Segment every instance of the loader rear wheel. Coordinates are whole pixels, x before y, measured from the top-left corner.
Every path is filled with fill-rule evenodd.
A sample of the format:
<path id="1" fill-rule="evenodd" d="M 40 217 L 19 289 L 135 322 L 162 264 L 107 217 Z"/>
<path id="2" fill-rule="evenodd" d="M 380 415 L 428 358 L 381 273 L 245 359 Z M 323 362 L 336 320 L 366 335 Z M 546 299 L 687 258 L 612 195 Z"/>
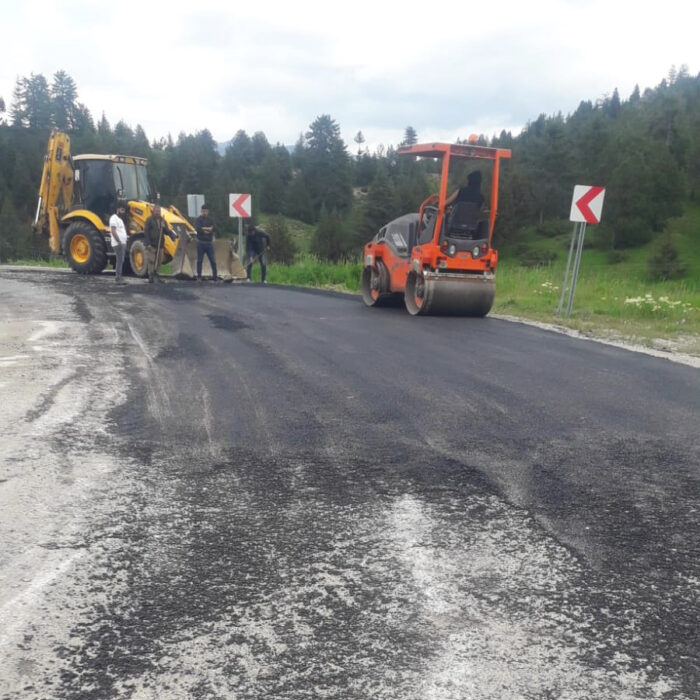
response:
<path id="1" fill-rule="evenodd" d="M 147 269 L 146 248 L 142 238 L 136 238 L 131 241 L 128 251 L 128 255 L 127 257 L 131 271 L 136 277 L 145 278 L 147 275 Z"/>
<path id="2" fill-rule="evenodd" d="M 362 278 L 362 294 L 364 303 L 369 307 L 380 306 L 388 293 L 390 284 L 389 273 L 386 267 L 382 261 L 378 260 L 374 265 L 368 265 L 363 269 Z"/>
<path id="3" fill-rule="evenodd" d="M 107 254 L 106 245 L 102 233 L 89 223 L 84 221 L 77 221 L 69 225 L 64 238 L 64 253 L 69 266 L 75 271 L 82 274 L 99 274 L 107 266 Z"/>

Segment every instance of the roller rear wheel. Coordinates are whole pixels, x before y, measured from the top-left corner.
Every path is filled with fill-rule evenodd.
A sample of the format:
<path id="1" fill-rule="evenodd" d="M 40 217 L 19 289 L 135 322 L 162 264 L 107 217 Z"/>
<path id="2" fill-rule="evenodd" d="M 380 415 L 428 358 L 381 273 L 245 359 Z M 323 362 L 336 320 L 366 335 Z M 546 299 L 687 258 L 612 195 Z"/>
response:
<path id="1" fill-rule="evenodd" d="M 363 269 L 362 278 L 362 294 L 364 303 L 369 307 L 380 306 L 387 296 L 390 296 L 389 289 L 389 273 L 382 261 L 378 260 L 374 265 L 368 265 Z"/>

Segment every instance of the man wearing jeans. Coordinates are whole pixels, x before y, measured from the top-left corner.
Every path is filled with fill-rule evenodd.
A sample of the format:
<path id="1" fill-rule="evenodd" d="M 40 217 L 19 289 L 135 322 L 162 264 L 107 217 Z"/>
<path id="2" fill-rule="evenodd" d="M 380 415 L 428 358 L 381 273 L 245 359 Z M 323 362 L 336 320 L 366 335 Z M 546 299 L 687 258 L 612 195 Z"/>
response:
<path id="1" fill-rule="evenodd" d="M 111 244 L 116 256 L 115 267 L 116 283 L 121 285 L 126 284 L 122 277 L 122 271 L 125 255 L 127 240 L 127 235 L 124 221 L 126 210 L 126 204 L 120 200 L 117 204 L 115 213 L 110 217 L 109 224 L 111 236 Z"/>
<path id="2" fill-rule="evenodd" d="M 217 282 L 217 271 L 213 241 L 215 228 L 214 223 L 209 214 L 208 206 L 204 204 L 201 209 L 201 214 L 196 220 L 195 225 L 197 236 L 197 278 L 198 282 L 202 282 L 202 266 L 204 255 L 208 257 L 211 266 L 212 274 L 212 281 Z"/>

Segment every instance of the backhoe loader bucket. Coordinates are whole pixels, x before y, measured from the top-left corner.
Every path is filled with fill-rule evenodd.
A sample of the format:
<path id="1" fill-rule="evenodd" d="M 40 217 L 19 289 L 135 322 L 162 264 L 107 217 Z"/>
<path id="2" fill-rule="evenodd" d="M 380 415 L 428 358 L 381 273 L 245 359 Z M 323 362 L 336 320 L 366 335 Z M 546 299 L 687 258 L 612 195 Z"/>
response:
<path id="1" fill-rule="evenodd" d="M 215 257 L 218 277 L 228 282 L 245 279 L 246 272 L 233 248 L 232 241 L 224 239 L 214 241 Z M 196 278 L 196 272 L 197 252 L 196 239 L 191 239 L 185 234 L 180 234 L 179 242 L 176 253 L 171 263 L 171 275 L 178 279 L 191 279 Z M 203 277 L 211 277 L 212 273 L 208 258 L 204 256 L 202 270 Z"/>

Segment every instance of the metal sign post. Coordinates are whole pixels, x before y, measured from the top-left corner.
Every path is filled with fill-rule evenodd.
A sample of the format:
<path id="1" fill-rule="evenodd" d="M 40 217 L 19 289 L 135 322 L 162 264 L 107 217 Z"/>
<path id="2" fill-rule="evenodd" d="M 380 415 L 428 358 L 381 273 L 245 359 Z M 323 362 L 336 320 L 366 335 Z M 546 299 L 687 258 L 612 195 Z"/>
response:
<path id="1" fill-rule="evenodd" d="M 200 194 L 187 194 L 187 199 L 188 215 L 190 218 L 194 218 L 198 217 L 201 213 L 201 207 L 205 204 L 205 200 L 204 195 Z"/>
<path id="2" fill-rule="evenodd" d="M 561 313 L 569 279 L 569 275 L 573 258 L 573 270 L 571 278 L 571 286 L 568 297 L 566 312 L 566 316 L 570 315 L 573 302 L 583 246 L 586 224 L 581 222 L 575 224 L 571 241 L 560 298 L 556 313 L 557 315 L 561 315 Z M 576 247 L 576 251 L 574 256 L 574 247 Z"/>
<path id="3" fill-rule="evenodd" d="M 569 290 L 566 312 L 567 317 L 571 313 L 580 266 L 586 227 L 586 223 L 596 224 L 600 222 L 605 191 L 604 187 L 575 185 L 570 214 L 570 221 L 575 222 L 574 230 L 572 236 L 559 303 L 556 312 L 557 316 L 561 314 L 569 280 L 569 275 L 571 270 L 571 286 Z M 573 257 L 573 271 L 571 269 Z M 575 243 L 576 251 L 574 256 Z"/>

